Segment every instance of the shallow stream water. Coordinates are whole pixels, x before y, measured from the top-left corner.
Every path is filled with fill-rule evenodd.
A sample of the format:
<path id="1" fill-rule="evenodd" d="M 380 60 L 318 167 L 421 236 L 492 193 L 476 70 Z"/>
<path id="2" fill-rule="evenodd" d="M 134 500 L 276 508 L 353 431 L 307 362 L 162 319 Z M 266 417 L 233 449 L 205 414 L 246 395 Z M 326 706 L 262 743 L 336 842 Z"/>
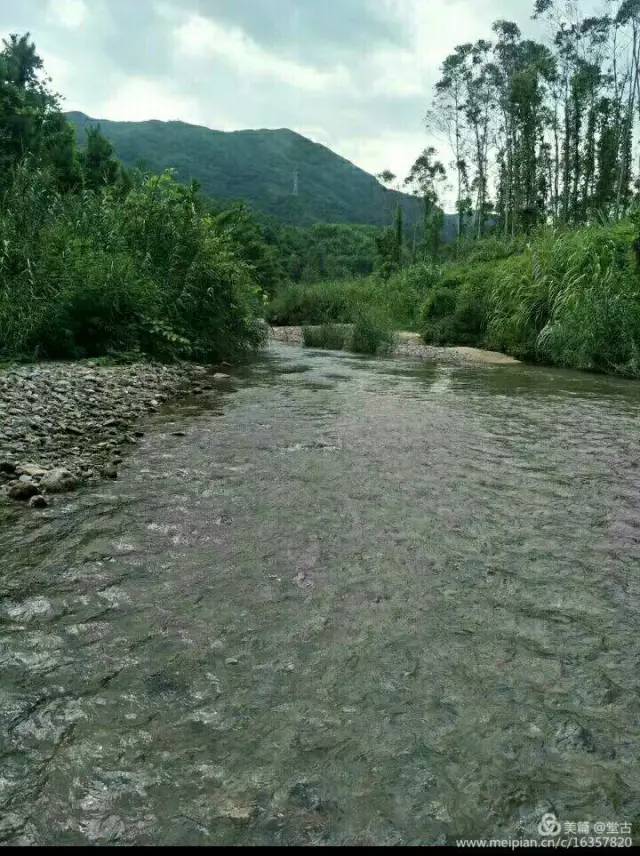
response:
<path id="1" fill-rule="evenodd" d="M 276 345 L 209 396 L 182 402 L 145 421 L 145 434 L 116 481 L 66 497 L 44 512 L 13 511 L 0 525 L 0 840 L 13 843 L 260 844 L 410 844 L 530 835 L 546 811 L 566 822 L 629 822 L 640 830 L 640 449 L 638 425 L 640 383 L 526 366 L 453 366 L 373 359 Z"/>

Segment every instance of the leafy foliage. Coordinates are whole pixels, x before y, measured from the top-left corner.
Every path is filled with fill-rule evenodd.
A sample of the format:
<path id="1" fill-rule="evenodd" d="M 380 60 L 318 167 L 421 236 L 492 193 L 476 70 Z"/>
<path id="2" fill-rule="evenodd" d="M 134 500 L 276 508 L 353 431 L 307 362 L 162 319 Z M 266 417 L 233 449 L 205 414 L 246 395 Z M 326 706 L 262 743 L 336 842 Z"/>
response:
<path id="1" fill-rule="evenodd" d="M 0 202 L 0 354 L 15 356 L 66 357 L 103 354 L 110 351 L 140 349 L 158 356 L 211 360 L 240 355 L 259 344 L 263 331 L 257 320 L 264 300 L 260 279 L 266 280 L 266 263 L 247 239 L 247 219 L 216 217 L 203 209 L 195 186 L 181 186 L 169 172 L 159 176 L 127 175 L 115 159 L 110 145 L 96 128 L 88 133 L 87 146 L 79 155 L 73 144 L 73 135 L 40 77 L 42 63 L 28 37 L 11 36 L 0 55 L 0 137 L 3 141 L 4 187 Z"/>
<path id="2" fill-rule="evenodd" d="M 286 278 L 294 282 L 310 283 L 325 280 L 347 279 L 369 275 L 373 272 L 376 261 L 376 243 L 381 230 L 374 226 L 345 224 L 317 224 L 307 228 L 286 226 L 274 229 L 274 242 L 281 257 Z"/>
<path id="3" fill-rule="evenodd" d="M 520 358 L 576 368 L 640 376 L 640 277 L 633 246 L 637 226 L 626 220 L 614 226 L 595 226 L 573 231 L 543 230 L 518 253 L 496 253 L 493 260 L 446 266 L 443 270 L 441 283 L 429 293 L 422 310 L 422 333 L 427 342 L 439 344 L 471 344 L 498 349 Z"/>
<path id="4" fill-rule="evenodd" d="M 382 310 L 375 306 L 366 306 L 360 305 L 355 312 L 355 320 L 348 349 L 356 353 L 378 355 L 390 353 L 393 349 L 395 342 L 395 337 L 391 320 Z"/>
<path id="5" fill-rule="evenodd" d="M 305 347 L 311 347 L 320 349 L 341 350 L 344 348 L 349 336 L 349 328 L 341 325 L 327 323 L 317 326 L 305 326 L 303 329 L 303 339 Z"/>
<path id="6" fill-rule="evenodd" d="M 267 319 L 275 325 L 317 325 L 325 323 L 352 324 L 356 319 L 361 306 L 375 306 L 395 327 L 414 330 L 418 321 L 419 310 L 427 291 L 440 277 L 439 269 L 426 261 L 398 271 L 388 278 L 374 275 L 366 278 L 320 282 L 309 284 L 290 284 L 279 290 L 267 307 Z"/>

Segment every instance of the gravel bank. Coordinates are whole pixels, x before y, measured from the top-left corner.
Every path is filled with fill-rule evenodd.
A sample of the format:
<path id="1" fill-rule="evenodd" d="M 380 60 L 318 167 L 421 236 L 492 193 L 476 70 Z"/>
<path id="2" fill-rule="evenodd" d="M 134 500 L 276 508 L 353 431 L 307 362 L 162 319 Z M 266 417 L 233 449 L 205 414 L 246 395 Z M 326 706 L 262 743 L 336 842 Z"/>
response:
<path id="1" fill-rule="evenodd" d="M 501 353 L 466 347 L 442 347 L 425 345 L 418 333 L 400 332 L 393 356 L 413 358 L 459 365 L 472 363 L 491 364 L 516 364 L 520 361 Z M 274 340 L 282 343 L 301 346 L 303 342 L 302 327 L 290 326 L 271 328 L 270 337 Z"/>
<path id="2" fill-rule="evenodd" d="M 33 507 L 45 507 L 53 495 L 75 489 L 80 484 L 103 478 L 115 478 L 128 448 L 144 435 L 134 427 L 138 418 L 159 408 L 162 403 L 187 392 L 196 394 L 212 387 L 223 375 L 215 375 L 202 366 L 169 366 L 146 363 L 114 366 L 101 366 L 89 361 L 14 366 L 0 371 L 0 500 L 28 502 Z"/>

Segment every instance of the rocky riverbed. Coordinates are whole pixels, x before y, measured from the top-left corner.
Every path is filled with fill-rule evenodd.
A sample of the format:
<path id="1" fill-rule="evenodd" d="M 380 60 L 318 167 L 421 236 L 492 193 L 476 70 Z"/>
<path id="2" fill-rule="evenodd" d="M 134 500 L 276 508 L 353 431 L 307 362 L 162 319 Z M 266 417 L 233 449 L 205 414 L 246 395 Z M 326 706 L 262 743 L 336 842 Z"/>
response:
<path id="1" fill-rule="evenodd" d="M 55 495 L 73 490 L 81 484 L 105 478 L 115 479 L 128 450 L 143 434 L 137 423 L 140 417 L 156 410 L 166 401 L 186 393 L 202 393 L 228 376 L 196 365 L 161 365 L 150 363 L 105 366 L 93 361 L 17 365 L 0 371 L 0 501 L 20 501 L 35 507 L 45 507 Z"/>
<path id="2" fill-rule="evenodd" d="M 425 344 L 419 334 L 410 332 L 398 332 L 392 356 L 442 363 L 450 365 L 487 364 L 499 365 L 518 364 L 518 360 L 502 353 L 471 347 L 449 347 L 429 345 Z M 274 341 L 285 344 L 303 346 L 303 328 L 298 326 L 271 327 L 270 338 Z"/>
<path id="3" fill-rule="evenodd" d="M 123 365 L 106 365 L 91 360 L 85 361 L 16 365 L 0 371 L 0 501 L 21 502 L 36 508 L 46 507 L 55 495 L 73 490 L 81 484 L 105 478 L 115 479 L 126 452 L 143 435 L 136 423 L 140 417 L 156 410 L 166 401 L 188 392 L 197 394 L 211 388 L 227 377 L 225 373 L 190 364 L 168 366 L 145 362 Z M 503 355 L 470 348 L 446 348 L 426 346 L 416 333 L 399 333 L 394 355 L 444 363 L 462 365 L 475 362 L 504 363 L 517 361 Z M 302 327 L 284 327 L 271 329 L 271 340 L 296 345 L 302 345 Z"/>

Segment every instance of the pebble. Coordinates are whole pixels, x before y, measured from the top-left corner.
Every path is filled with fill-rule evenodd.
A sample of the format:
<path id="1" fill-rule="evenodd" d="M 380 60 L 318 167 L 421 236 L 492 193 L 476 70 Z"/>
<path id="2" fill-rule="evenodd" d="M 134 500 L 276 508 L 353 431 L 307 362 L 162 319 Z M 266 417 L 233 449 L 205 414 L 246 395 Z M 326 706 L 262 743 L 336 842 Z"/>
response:
<path id="1" fill-rule="evenodd" d="M 9 498 L 18 501 L 27 501 L 32 497 L 38 494 L 38 489 L 34 483 L 18 481 L 9 486 L 7 494 Z"/>
<path id="2" fill-rule="evenodd" d="M 212 376 L 207 368 L 193 364 L 166 365 L 144 362 L 125 365 L 101 366 L 92 361 L 14 365 L 0 371 L 0 498 L 26 502 L 34 498 L 75 490 L 80 484 L 103 478 L 117 478 L 117 466 L 122 463 L 126 448 L 138 443 L 145 435 L 136 423 L 140 418 L 156 410 L 161 403 L 188 393 L 193 386 Z M 37 499 L 32 507 L 42 507 Z"/>
<path id="3" fill-rule="evenodd" d="M 48 507 L 48 501 L 44 496 L 40 494 L 35 494 L 29 501 L 29 507 L 33 508 L 40 509 Z"/>
<path id="4" fill-rule="evenodd" d="M 79 479 L 64 467 L 56 467 L 44 474 L 40 481 L 40 487 L 44 489 L 47 493 L 63 493 L 73 491 L 79 484 Z"/>

